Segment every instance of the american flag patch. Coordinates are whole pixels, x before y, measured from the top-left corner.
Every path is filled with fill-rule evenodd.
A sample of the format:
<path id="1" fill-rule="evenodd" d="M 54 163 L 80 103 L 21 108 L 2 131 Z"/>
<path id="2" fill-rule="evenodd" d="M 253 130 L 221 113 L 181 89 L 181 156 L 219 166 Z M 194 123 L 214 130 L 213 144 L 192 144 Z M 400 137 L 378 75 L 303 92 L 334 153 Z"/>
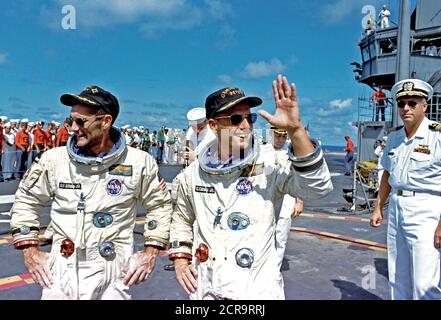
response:
<path id="1" fill-rule="evenodd" d="M 167 187 L 166 182 L 164 178 L 158 175 L 158 177 L 160 188 L 164 191 L 168 190 L 167 189 Z"/>

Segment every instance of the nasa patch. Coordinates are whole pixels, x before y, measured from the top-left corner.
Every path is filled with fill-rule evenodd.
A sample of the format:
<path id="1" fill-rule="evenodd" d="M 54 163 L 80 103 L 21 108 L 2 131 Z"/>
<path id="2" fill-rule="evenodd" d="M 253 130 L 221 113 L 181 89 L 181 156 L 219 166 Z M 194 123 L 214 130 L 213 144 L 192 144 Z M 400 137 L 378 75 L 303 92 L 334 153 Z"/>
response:
<path id="1" fill-rule="evenodd" d="M 112 196 L 117 196 L 121 194 L 123 185 L 122 181 L 121 181 L 118 179 L 111 179 L 108 183 L 106 189 L 108 194 Z"/>
<path id="2" fill-rule="evenodd" d="M 235 189 L 238 194 L 241 195 L 247 195 L 251 193 L 253 189 L 252 182 L 246 179 L 241 179 L 237 184 Z"/>

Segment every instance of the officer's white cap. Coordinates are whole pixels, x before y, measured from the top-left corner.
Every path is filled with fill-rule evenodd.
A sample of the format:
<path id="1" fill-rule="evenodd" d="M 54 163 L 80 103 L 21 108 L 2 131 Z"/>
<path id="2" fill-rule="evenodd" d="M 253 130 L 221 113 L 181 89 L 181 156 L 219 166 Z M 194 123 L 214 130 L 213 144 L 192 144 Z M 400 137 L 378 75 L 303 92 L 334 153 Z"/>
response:
<path id="1" fill-rule="evenodd" d="M 382 140 L 386 142 L 388 138 L 387 136 L 383 136 L 382 139 Z"/>
<path id="2" fill-rule="evenodd" d="M 125 125 L 120 128 L 124 129 L 127 129 L 131 126 L 129 125 Z"/>
<path id="3" fill-rule="evenodd" d="M 144 126 L 139 126 L 139 129 L 142 130 L 144 129 Z"/>
<path id="4" fill-rule="evenodd" d="M 9 118 L 5 116 L 0 116 L 0 119 L 4 122 Z"/>
<path id="5" fill-rule="evenodd" d="M 13 123 L 17 123 L 20 121 L 17 119 L 11 119 L 10 122 Z"/>
<path id="6" fill-rule="evenodd" d="M 8 122 L 3 126 L 6 128 L 10 128 L 11 127 L 11 123 L 9 122 Z"/>
<path id="7" fill-rule="evenodd" d="M 24 117 L 21 121 L 21 123 L 28 123 L 29 121 L 29 119 L 25 118 Z"/>
<path id="8" fill-rule="evenodd" d="M 192 124 L 197 124 L 201 123 L 206 120 L 206 112 L 205 108 L 197 107 L 188 111 L 187 116 L 188 121 Z"/>
<path id="9" fill-rule="evenodd" d="M 54 122 L 55 127 L 56 126 L 60 126 L 60 123 L 58 122 Z"/>
<path id="10" fill-rule="evenodd" d="M 396 99 L 407 96 L 417 96 L 425 98 L 427 100 L 431 100 L 433 93 L 433 89 L 431 85 L 426 82 L 419 79 L 406 79 L 398 82 L 393 86 L 391 90 L 392 96 Z"/>
<path id="11" fill-rule="evenodd" d="M 35 124 L 35 122 L 28 122 L 29 127 L 30 126 L 34 126 Z"/>

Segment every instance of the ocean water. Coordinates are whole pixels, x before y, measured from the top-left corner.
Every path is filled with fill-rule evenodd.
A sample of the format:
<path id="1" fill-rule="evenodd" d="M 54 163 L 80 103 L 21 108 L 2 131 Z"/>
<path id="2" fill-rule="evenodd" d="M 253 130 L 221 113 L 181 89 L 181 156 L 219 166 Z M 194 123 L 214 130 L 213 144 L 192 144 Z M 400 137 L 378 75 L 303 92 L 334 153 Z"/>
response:
<path id="1" fill-rule="evenodd" d="M 322 145 L 322 148 L 324 152 L 342 152 L 344 153 L 345 146 L 336 146 Z M 357 151 L 357 147 L 355 147 L 355 154 Z"/>

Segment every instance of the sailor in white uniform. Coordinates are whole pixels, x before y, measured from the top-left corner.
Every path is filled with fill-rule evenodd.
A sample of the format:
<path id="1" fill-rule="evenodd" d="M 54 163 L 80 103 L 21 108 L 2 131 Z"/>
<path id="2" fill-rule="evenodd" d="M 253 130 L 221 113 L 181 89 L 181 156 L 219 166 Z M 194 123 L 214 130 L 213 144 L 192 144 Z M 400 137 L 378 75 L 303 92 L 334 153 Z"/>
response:
<path id="1" fill-rule="evenodd" d="M 406 79 L 395 84 L 392 89 L 393 96 L 397 101 L 398 110 L 404 125 L 389 134 L 381 161 L 384 171 L 381 181 L 379 195 L 374 212 L 371 218 L 371 226 L 378 227 L 383 219 L 382 210 L 383 205 L 390 193 L 388 217 L 388 268 L 392 299 L 441 299 L 440 254 L 441 228 L 440 218 L 441 212 L 441 125 L 426 118 L 425 113 L 428 106 L 427 101 L 431 99 L 434 89 L 426 82 L 416 79 Z"/>

